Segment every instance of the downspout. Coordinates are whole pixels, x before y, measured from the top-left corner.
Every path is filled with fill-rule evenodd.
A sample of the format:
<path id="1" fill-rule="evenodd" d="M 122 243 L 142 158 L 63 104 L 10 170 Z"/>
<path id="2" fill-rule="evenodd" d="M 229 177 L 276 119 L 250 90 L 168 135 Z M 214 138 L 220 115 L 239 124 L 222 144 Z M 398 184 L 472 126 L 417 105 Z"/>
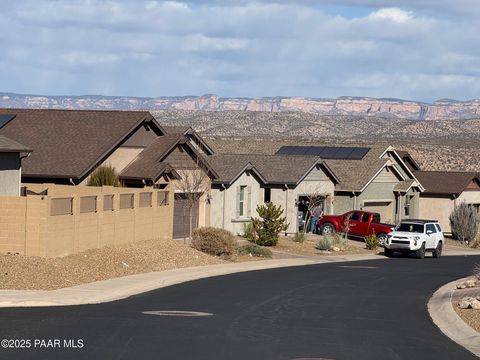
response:
<path id="1" fill-rule="evenodd" d="M 69 177 L 69 181 L 71 185 L 75 186 L 76 185 L 71 177 L 70 179 Z"/>
<path id="2" fill-rule="evenodd" d="M 457 205 L 457 200 L 456 202 L 457 198 L 455 194 L 453 194 L 454 205 L 454 209 L 456 209 Z"/>
<path id="3" fill-rule="evenodd" d="M 223 192 L 223 200 L 222 217 L 222 228 L 225 229 L 225 216 L 226 198 L 226 188 L 225 184 L 222 184 Z"/>
<path id="4" fill-rule="evenodd" d="M 356 194 L 353 190 L 352 192 L 353 198 L 353 209 L 351 210 L 357 210 L 357 199 Z"/>

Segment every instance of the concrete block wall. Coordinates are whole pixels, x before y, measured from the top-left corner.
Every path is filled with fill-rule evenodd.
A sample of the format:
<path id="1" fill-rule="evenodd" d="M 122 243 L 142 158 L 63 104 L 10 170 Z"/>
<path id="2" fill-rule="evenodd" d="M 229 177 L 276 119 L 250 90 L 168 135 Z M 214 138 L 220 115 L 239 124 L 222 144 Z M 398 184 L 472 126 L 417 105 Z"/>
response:
<path id="1" fill-rule="evenodd" d="M 48 184 L 24 184 L 31 191 L 38 192 L 48 189 L 48 196 L 30 195 L 26 197 L 0 197 L 0 253 L 11 252 L 33 256 L 52 257 L 63 256 L 107 245 L 123 244 L 136 241 L 155 239 L 171 239 L 173 230 L 173 191 L 168 187 L 164 190 L 149 188 L 138 189 L 134 188 L 67 186 Z M 73 208 L 71 214 L 58 215 L 51 216 L 51 200 L 60 198 L 73 198 Z M 97 196 L 96 212 L 80 213 L 80 200 L 81 196 Z M 132 209 L 120 209 L 120 194 L 134 194 L 134 205 Z M 152 192 L 152 206 L 139 207 L 139 196 L 140 192 Z M 157 197 L 159 192 L 169 191 L 169 205 L 163 206 L 157 206 Z M 114 210 L 103 210 L 103 203 L 104 195 L 114 195 Z"/>

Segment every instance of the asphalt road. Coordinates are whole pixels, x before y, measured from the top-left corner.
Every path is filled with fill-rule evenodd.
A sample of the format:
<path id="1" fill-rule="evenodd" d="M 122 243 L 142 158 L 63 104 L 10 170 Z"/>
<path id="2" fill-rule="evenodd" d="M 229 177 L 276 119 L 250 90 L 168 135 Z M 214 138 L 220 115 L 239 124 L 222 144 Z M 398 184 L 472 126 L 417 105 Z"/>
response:
<path id="1" fill-rule="evenodd" d="M 0 349 L 0 359 L 106 359 L 225 360 L 229 359 L 252 360 L 311 358 L 344 359 L 436 359 L 476 359 L 474 356 L 442 335 L 429 318 L 426 307 L 429 296 L 444 283 L 469 275 L 474 264 L 480 262 L 480 256 L 420 259 L 401 258 L 359 262 L 326 264 L 243 273 L 200 280 L 153 291 L 124 300 L 105 304 L 72 307 L 0 309 L 0 339 L 31 340 L 30 349 Z M 182 310 L 208 312 L 214 315 L 203 317 L 168 317 L 142 314 L 143 311 Z M 65 340 L 73 340 L 68 345 L 84 343 L 82 348 L 66 348 Z M 54 339 L 61 341 L 60 346 L 55 346 Z M 35 339 L 46 342 L 34 343 Z"/>

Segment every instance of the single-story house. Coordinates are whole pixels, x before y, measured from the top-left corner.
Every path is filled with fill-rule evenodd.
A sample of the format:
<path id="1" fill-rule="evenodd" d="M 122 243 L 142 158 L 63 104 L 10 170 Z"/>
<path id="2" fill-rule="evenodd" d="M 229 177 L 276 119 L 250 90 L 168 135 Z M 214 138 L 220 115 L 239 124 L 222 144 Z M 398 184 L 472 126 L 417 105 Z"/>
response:
<path id="1" fill-rule="evenodd" d="M 451 213 L 457 205 L 463 202 L 473 205 L 480 214 L 480 173 L 474 172 L 426 171 L 415 171 L 415 175 L 422 183 L 426 190 L 420 196 L 420 207 L 419 218 L 435 219 L 439 221 L 444 232 L 451 232 L 449 217 Z"/>
<path id="2" fill-rule="evenodd" d="M 299 205 L 305 198 L 314 194 L 323 198 L 323 206 L 326 213 L 333 213 L 334 189 L 339 180 L 324 161 L 318 157 L 304 156 L 292 156 L 233 154 L 218 154 L 208 158 L 209 162 L 216 171 L 217 176 L 212 182 L 212 187 L 210 197 L 210 222 L 211 226 L 223 228 L 237 234 L 243 234 L 245 225 L 258 215 L 255 210 L 258 205 L 270 202 L 283 208 L 289 226 L 286 233 L 296 233 L 301 225 L 302 217 L 299 213 Z"/>
<path id="3" fill-rule="evenodd" d="M 0 196 L 19 196 L 21 187 L 21 176 L 22 160 L 30 155 L 32 151 L 25 146 L 0 134 Z"/>
<path id="4" fill-rule="evenodd" d="M 301 154 L 313 156 L 320 156 L 339 180 L 335 187 L 334 209 L 336 214 L 340 214 L 353 210 L 362 210 L 380 213 L 382 221 L 388 223 L 397 223 L 402 219 L 419 217 L 419 196 L 425 190 L 410 168 L 404 162 L 393 146 L 377 146 L 361 146 L 284 146 L 277 151 L 277 155 L 288 154 Z"/>

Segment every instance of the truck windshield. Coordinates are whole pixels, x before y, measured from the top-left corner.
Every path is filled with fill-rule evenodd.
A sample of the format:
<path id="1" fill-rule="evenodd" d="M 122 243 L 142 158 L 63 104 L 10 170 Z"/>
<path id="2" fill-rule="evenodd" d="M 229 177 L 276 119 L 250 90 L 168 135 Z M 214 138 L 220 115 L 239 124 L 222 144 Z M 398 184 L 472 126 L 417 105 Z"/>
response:
<path id="1" fill-rule="evenodd" d="M 424 225 L 422 224 L 404 223 L 400 223 L 395 230 L 398 231 L 404 232 L 423 233 L 424 227 Z"/>

